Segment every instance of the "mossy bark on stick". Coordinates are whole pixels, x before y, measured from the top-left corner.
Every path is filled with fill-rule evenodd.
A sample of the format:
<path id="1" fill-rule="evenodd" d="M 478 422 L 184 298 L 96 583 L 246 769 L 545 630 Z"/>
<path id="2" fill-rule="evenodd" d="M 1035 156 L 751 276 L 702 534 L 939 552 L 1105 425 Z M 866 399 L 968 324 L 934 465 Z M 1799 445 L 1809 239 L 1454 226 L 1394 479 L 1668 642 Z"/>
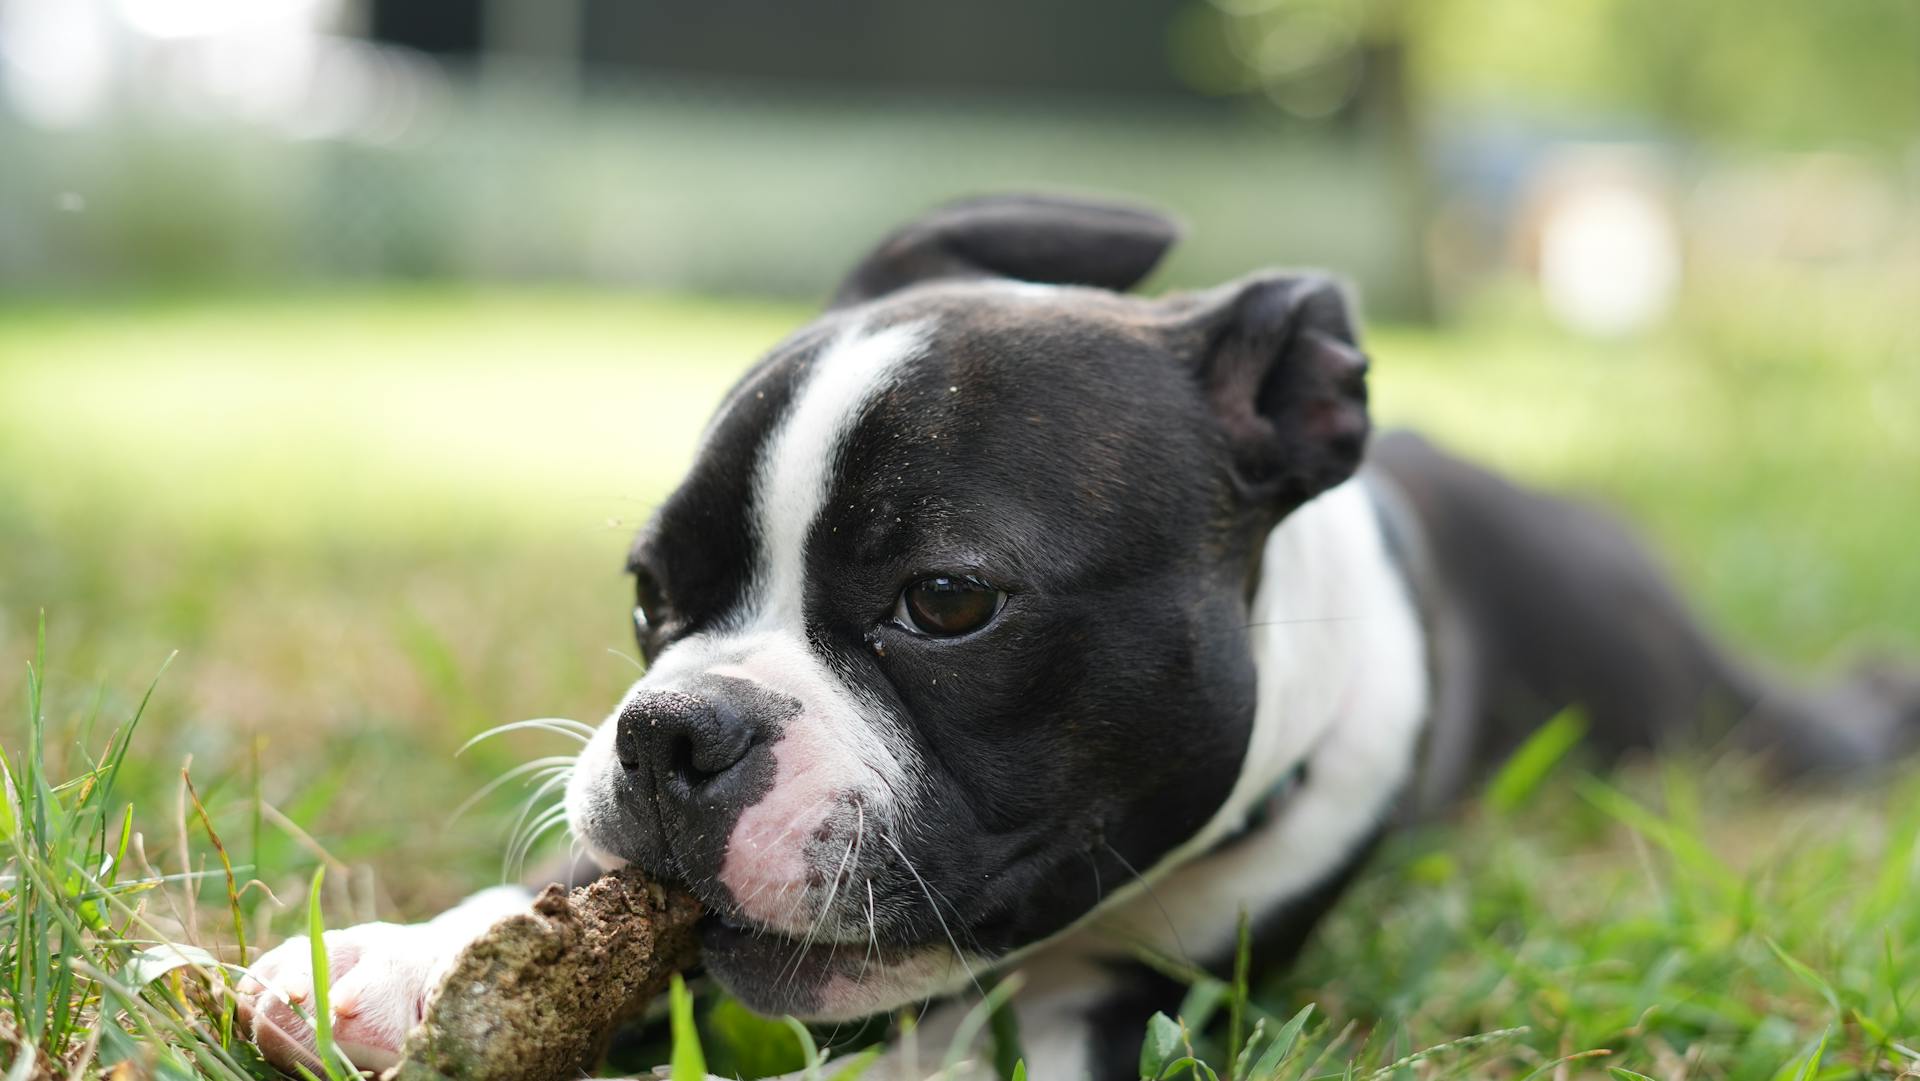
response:
<path id="1" fill-rule="evenodd" d="M 407 1038 L 400 1063 L 382 1076 L 383 1081 L 558 1081 L 579 1077 L 597 1062 L 615 1025 L 636 1015 L 665 988 L 672 974 L 692 964 L 697 949 L 693 926 L 700 908 L 689 896 L 664 889 L 624 870 L 569 892 L 555 884 L 535 899 L 532 912 L 503 919 L 468 947 L 457 960 L 429 1004 L 422 1024 Z"/>

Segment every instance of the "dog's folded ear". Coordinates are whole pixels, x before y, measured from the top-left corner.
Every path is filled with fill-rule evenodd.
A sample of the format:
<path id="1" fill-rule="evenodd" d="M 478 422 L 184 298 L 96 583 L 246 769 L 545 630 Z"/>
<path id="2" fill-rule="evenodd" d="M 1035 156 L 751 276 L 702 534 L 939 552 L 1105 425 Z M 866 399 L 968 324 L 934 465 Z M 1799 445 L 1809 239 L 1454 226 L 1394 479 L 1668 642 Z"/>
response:
<path id="1" fill-rule="evenodd" d="M 889 235 L 847 275 L 829 305 L 836 308 L 866 301 L 921 282 L 940 279 L 1001 277 L 1036 283 L 1091 286 L 1123 292 L 1142 281 L 1177 239 L 1179 229 L 1171 219 L 1154 211 L 1108 202 L 1043 195 L 1002 195 L 955 202 L 906 225 Z"/>
<path id="2" fill-rule="evenodd" d="M 1370 428 L 1366 376 L 1368 361 L 1359 348 L 1353 312 L 1345 289 L 1327 277 L 1282 273 L 1261 275 L 1211 291 L 1167 300 L 1175 314 L 1172 348 L 1189 363 L 1227 439 L 1236 483 L 1249 500 L 1287 511 L 1351 477 L 1361 462 Z"/>

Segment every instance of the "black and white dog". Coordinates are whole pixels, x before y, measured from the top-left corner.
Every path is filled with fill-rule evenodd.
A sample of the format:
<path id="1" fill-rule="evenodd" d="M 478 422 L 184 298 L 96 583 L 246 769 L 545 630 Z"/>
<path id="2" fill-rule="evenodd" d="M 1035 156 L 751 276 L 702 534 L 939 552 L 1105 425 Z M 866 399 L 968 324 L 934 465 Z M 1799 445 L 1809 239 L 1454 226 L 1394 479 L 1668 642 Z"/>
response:
<path id="1" fill-rule="evenodd" d="M 1557 707 L 1583 703 L 1601 753 L 1641 746 L 1717 718 L 1798 771 L 1881 761 L 1920 728 L 1920 682 L 1885 671 L 1815 693 L 1778 687 L 1715 646 L 1624 532 L 1587 509 L 1523 491 L 1405 434 L 1370 439 L 1366 370 L 1348 297 L 1322 276 L 1267 272 L 1202 292 L 1147 298 L 1126 295 L 1174 242 L 1175 228 L 1157 213 L 1077 200 L 1010 196 L 955 204 L 894 233 L 852 272 L 827 311 L 748 370 L 705 431 L 693 469 L 632 545 L 637 634 L 650 666 L 580 754 L 565 796 L 572 833 L 602 868 L 632 863 L 685 884 L 705 902 L 705 969 L 751 1008 L 826 1022 L 955 995 L 920 1031 L 942 1033 L 988 970 L 1024 973 L 1014 1004 L 1031 1076 L 1042 1081 L 1132 1078 L 1144 1018 L 1177 1002 L 1178 988 L 1135 962 L 1142 946 L 1210 965 L 1230 957 L 1240 910 L 1252 913 L 1258 964 L 1284 964 L 1386 827 L 1443 806 Z M 483 926 L 526 903 L 526 892 L 501 888 L 419 927 L 372 924 L 329 934 L 338 1039 L 365 1066 L 388 1063 L 448 959 Z M 308 945 L 295 939 L 255 966 L 259 1040 L 273 1058 L 299 1058 L 306 1030 L 276 995 L 306 992 Z M 898 1050 L 872 1076 L 919 1076 Z"/>

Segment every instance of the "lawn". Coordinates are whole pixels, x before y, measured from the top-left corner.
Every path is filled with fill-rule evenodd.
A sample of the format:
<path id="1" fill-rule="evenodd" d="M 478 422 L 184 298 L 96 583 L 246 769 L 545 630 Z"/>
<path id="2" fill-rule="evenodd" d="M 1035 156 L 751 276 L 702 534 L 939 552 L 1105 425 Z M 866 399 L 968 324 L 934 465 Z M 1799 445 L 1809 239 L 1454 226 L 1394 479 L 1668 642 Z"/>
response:
<path id="1" fill-rule="evenodd" d="M 305 884 L 324 861 L 328 921 L 419 916 L 503 875 L 501 855 L 526 795 L 510 787 L 451 817 L 491 777 L 556 745 L 522 733 L 454 754 L 473 733 L 505 721 L 552 714 L 596 721 L 636 673 L 620 562 L 627 536 L 683 468 L 707 411 L 746 362 L 807 316 L 805 308 L 753 302 L 529 290 L 470 292 L 420 288 L 351 293 L 0 305 L 0 741 L 15 776 L 28 747 L 28 665 L 44 611 L 46 775 L 80 776 L 170 656 L 103 816 L 131 802 L 145 857 L 161 873 L 220 869 L 205 827 L 181 792 L 185 765 L 242 882 L 249 942 L 274 940 L 303 921 Z M 1255 1017 L 1316 1008 L 1279 1076 L 1375 1071 L 1417 1050 L 1488 1032 L 1388 1074 L 1524 1077 L 1554 1058 L 1606 1048 L 1547 1072 L 1602 1077 L 1610 1067 L 1661 1077 L 1896 1076 L 1920 1043 L 1920 786 L 1902 776 L 1780 797 L 1739 764 L 1710 758 L 1588 776 L 1575 758 L 1434 830 L 1393 844 L 1294 973 L 1253 981 Z M 1642 525 L 1723 632 L 1805 674 L 1864 649 L 1920 650 L 1920 425 L 1920 339 L 1895 307 L 1770 282 L 1697 300 L 1669 332 L 1611 346 L 1567 340 L 1521 313 L 1481 314 L 1446 332 L 1383 328 L 1372 337 L 1379 412 L 1535 481 L 1611 503 Z M 196 891 L 144 895 L 153 922 L 232 953 L 219 874 Z M 18 876 L 4 896 L 0 1042 L 32 1027 L 20 997 Z M 1222 1059 L 1217 988 L 1203 983 L 1187 1008 L 1201 1051 Z M 725 1011 L 707 1029 L 716 1060 L 757 1039 Z"/>

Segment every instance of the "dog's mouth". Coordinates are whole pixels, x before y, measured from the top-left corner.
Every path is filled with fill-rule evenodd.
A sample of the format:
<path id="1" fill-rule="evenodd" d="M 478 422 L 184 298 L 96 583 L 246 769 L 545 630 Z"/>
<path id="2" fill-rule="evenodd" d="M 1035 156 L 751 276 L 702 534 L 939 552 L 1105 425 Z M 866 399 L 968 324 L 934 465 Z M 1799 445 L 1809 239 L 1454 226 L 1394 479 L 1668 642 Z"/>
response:
<path id="1" fill-rule="evenodd" d="M 873 943 L 857 945 L 848 942 L 796 937 L 710 910 L 698 926 L 703 960 L 708 972 L 749 1008 L 764 1014 L 817 1017 L 829 1010 L 830 989 L 849 980 L 857 986 L 888 950 Z"/>
<path id="2" fill-rule="evenodd" d="M 704 954 L 710 967 L 716 966 L 744 974 L 750 969 L 772 963 L 779 971 L 761 974 L 804 985 L 827 975 L 836 953 L 853 947 L 839 942 L 797 938 L 775 929 L 757 925 L 724 914 L 709 912 L 698 925 Z"/>
<path id="3" fill-rule="evenodd" d="M 888 941 L 885 935 L 874 932 L 860 941 L 820 936 L 798 937 L 710 909 L 698 926 L 705 970 L 747 1007 L 765 1015 L 789 1014 L 806 1020 L 832 1022 L 857 1020 L 962 986 L 971 974 L 970 962 L 945 946 L 905 945 Z"/>

